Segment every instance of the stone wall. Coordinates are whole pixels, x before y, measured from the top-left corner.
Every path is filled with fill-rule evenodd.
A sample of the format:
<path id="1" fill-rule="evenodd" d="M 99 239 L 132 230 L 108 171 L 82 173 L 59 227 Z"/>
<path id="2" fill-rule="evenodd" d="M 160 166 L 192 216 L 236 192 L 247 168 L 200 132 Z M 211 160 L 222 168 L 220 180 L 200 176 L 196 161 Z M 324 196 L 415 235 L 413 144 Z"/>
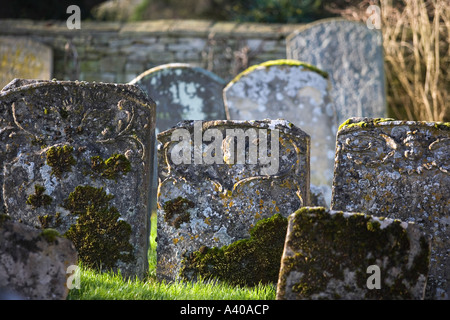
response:
<path id="1" fill-rule="evenodd" d="M 131 23 L 109 22 L 81 22 L 81 29 L 68 29 L 64 21 L 0 20 L 0 36 L 15 36 L 28 37 L 47 45 L 53 49 L 53 78 L 60 80 L 77 80 L 125 83 L 130 81 L 145 70 L 165 63 L 182 62 L 207 69 L 228 81 L 248 66 L 269 60 L 286 58 L 286 37 L 302 26 L 298 24 L 270 24 L 219 22 L 204 20 L 156 20 Z"/>

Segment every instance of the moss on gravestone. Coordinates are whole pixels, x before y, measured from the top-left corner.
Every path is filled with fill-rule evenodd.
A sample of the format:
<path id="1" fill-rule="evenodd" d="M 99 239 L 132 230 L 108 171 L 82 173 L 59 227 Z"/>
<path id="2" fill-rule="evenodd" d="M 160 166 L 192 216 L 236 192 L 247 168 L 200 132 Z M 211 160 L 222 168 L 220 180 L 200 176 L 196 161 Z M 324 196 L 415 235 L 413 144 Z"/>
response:
<path id="1" fill-rule="evenodd" d="M 38 184 L 36 184 L 35 187 L 35 193 L 30 195 L 29 196 L 26 201 L 26 204 L 30 205 L 34 209 L 38 208 L 42 206 L 46 206 L 50 205 L 52 201 L 52 197 L 48 195 L 44 194 L 46 188 Z"/>
<path id="2" fill-rule="evenodd" d="M 105 160 L 99 156 L 95 156 L 91 157 L 91 168 L 94 173 L 108 179 L 117 180 L 120 175 L 126 175 L 131 169 L 131 162 L 127 159 L 125 155 L 119 154 L 114 154 L 106 160 Z"/>
<path id="3" fill-rule="evenodd" d="M 276 214 L 269 218 L 260 220 L 256 224 L 250 231 L 250 238 L 239 240 L 226 246 L 219 248 L 216 247 L 210 248 L 203 246 L 199 250 L 192 253 L 182 261 L 183 265 L 181 271 L 181 277 L 188 279 L 195 279 L 199 276 L 204 279 L 213 278 L 236 285 L 254 286 L 260 283 L 264 284 L 277 282 L 287 227 L 287 219 L 279 214 Z"/>
<path id="4" fill-rule="evenodd" d="M 182 223 L 189 222 L 190 220 L 190 214 L 188 210 L 190 208 L 194 208 L 195 204 L 191 201 L 187 199 L 180 197 L 165 202 L 163 206 L 165 212 L 164 219 L 169 224 L 178 229 Z"/>
<path id="5" fill-rule="evenodd" d="M 344 128 L 349 128 L 357 126 L 362 128 L 365 127 L 374 126 L 379 123 L 382 122 L 390 121 L 394 121 L 396 119 L 390 118 L 365 118 L 367 119 L 361 118 L 349 118 L 339 126 L 338 131 Z"/>
<path id="6" fill-rule="evenodd" d="M 290 277 L 290 290 L 299 297 L 304 299 L 317 297 L 337 299 L 342 298 L 338 293 L 345 294 L 363 290 L 365 299 L 413 299 L 412 292 L 409 285 L 418 283 L 421 277 L 428 274 L 428 258 L 430 253 L 429 244 L 423 235 L 419 240 L 419 250 L 410 262 L 410 238 L 404 223 L 399 220 L 387 220 L 375 218 L 364 214 L 353 213 L 349 214 L 339 211 L 330 214 L 324 207 L 302 208 L 292 215 L 292 228 L 287 236 L 286 245 L 292 253 L 283 258 L 282 276 L 278 285 L 282 290 L 279 295 L 283 296 L 290 273 L 301 275 L 295 282 Z M 381 273 L 382 284 L 380 289 L 374 290 L 367 290 L 367 266 L 378 265 L 382 262 Z M 340 283 L 341 287 L 336 287 L 334 291 L 330 288 Z M 330 292 L 335 292 L 332 297 Z"/>
<path id="7" fill-rule="evenodd" d="M 233 83 L 236 82 L 243 76 L 253 71 L 258 68 L 263 67 L 267 67 L 284 65 L 293 66 L 299 66 L 319 74 L 323 77 L 328 79 L 329 76 L 328 73 L 310 64 L 301 61 L 288 59 L 279 59 L 277 60 L 272 60 L 264 62 L 260 64 L 254 65 L 248 68 L 239 74 L 231 81 L 229 82 Z"/>
<path id="8" fill-rule="evenodd" d="M 80 260 L 88 267 L 107 270 L 113 268 L 119 260 L 125 262 L 132 262 L 134 257 L 132 252 L 133 248 L 129 241 L 131 234 L 131 225 L 120 219 L 121 215 L 115 207 L 109 205 L 109 201 L 115 196 L 107 194 L 102 188 L 97 188 L 89 186 L 77 186 L 65 201 L 63 206 L 73 214 L 78 216 L 77 222 L 69 228 L 65 235 L 68 238 L 73 242 L 78 252 Z"/>
<path id="9" fill-rule="evenodd" d="M 65 145 L 61 147 L 50 147 L 46 154 L 47 158 L 47 163 L 52 169 L 52 174 L 61 179 L 63 172 L 70 172 L 72 166 L 76 164 L 74 157 L 72 156 L 73 148 L 72 146 Z"/>
<path id="10" fill-rule="evenodd" d="M 51 243 L 55 241 L 58 236 L 60 236 L 60 234 L 57 230 L 50 228 L 45 228 L 40 235 L 48 242 Z"/>

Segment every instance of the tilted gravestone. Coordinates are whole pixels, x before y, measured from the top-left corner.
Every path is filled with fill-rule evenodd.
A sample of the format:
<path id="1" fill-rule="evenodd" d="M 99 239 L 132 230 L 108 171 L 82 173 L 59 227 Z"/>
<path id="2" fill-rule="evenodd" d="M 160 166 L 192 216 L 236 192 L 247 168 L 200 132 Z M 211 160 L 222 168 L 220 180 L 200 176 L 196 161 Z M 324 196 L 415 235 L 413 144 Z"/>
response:
<path id="1" fill-rule="evenodd" d="M 136 86 L 111 84 L 63 81 L 40 81 L 16 80 L 0 93 L 0 163 L 1 167 L 0 184 L 2 191 L 0 198 L 4 212 L 13 219 L 38 228 L 54 228 L 72 240 L 84 265 L 104 269 L 121 269 L 123 276 L 144 276 L 148 267 L 147 252 L 149 237 L 149 191 L 153 166 L 155 111 L 155 104 Z"/>
<path id="2" fill-rule="evenodd" d="M 27 78 L 49 80 L 52 74 L 53 52 L 51 48 L 45 45 L 25 37 L 14 37 L 0 36 L 0 88 L 3 87 L 15 78 Z"/>
<path id="3" fill-rule="evenodd" d="M 199 67 L 194 67 L 188 64 L 180 63 L 172 63 L 159 66 L 145 71 L 129 83 L 139 86 L 149 97 L 155 101 L 157 107 L 156 114 L 156 134 L 169 129 L 174 126 L 180 121 L 187 120 L 224 120 L 226 119 L 222 96 L 222 90 L 225 85 L 225 81 L 213 73 Z M 156 200 L 156 196 L 157 180 L 152 181 L 153 194 L 152 199 Z M 157 177 L 156 165 L 153 177 Z"/>
<path id="4" fill-rule="evenodd" d="M 371 30 L 365 24 L 341 19 L 325 19 L 308 24 L 287 37 L 286 41 L 288 58 L 303 61 L 316 66 L 329 74 L 332 85 L 331 96 L 336 108 L 337 118 L 339 124 L 351 117 L 386 117 L 386 96 L 382 36 L 380 30 Z"/>
<path id="5" fill-rule="evenodd" d="M 50 300 L 65 300 L 71 285 L 77 285 L 77 278 L 73 284 L 69 276 L 75 277 L 72 273 L 72 266 L 77 266 L 77 252 L 71 241 L 60 236 L 56 230 L 51 229 L 39 230 L 21 223 L 12 221 L 7 215 L 0 215 L 0 294 L 5 291 L 15 299 Z"/>
<path id="6" fill-rule="evenodd" d="M 329 95 L 329 82 L 327 78 L 327 74 L 310 65 L 301 62 L 290 60 L 274 60 L 250 67 L 238 76 L 224 88 L 224 100 L 229 120 L 261 120 L 267 118 L 273 119 L 282 118 L 289 121 L 309 134 L 311 138 L 311 175 L 312 191 L 316 189 L 323 193 L 327 205 L 329 206 L 331 199 L 331 189 L 333 174 L 335 147 L 335 133 L 337 129 L 337 122 L 334 107 Z"/>
<path id="7" fill-rule="evenodd" d="M 284 300 L 311 299 L 388 299 L 423 299 L 428 272 L 430 245 L 429 239 L 418 225 L 388 218 L 379 218 L 359 213 L 351 213 L 339 211 L 329 211 L 322 207 L 303 207 L 288 218 L 288 227 L 277 289 L 277 299 Z"/>
<path id="8" fill-rule="evenodd" d="M 338 132 L 335 174 L 333 185 L 332 209 L 356 212 L 362 212 L 373 215 L 399 219 L 408 222 L 414 222 L 422 226 L 427 233 L 433 237 L 432 244 L 430 272 L 427 287 L 426 299 L 450 299 L 450 262 L 449 258 L 450 238 L 450 123 L 399 121 L 388 119 L 353 118 L 344 123 Z"/>
<path id="9" fill-rule="evenodd" d="M 161 144 L 158 150 L 159 173 L 157 239 L 157 277 L 163 279 L 178 279 L 183 266 L 183 260 L 201 248 L 222 247 L 250 237 L 249 230 L 259 221 L 279 213 L 285 217 L 304 205 L 309 204 L 309 136 L 291 123 L 284 120 L 266 120 L 264 121 L 191 121 L 181 122 L 175 127 L 158 135 L 158 139 Z"/>

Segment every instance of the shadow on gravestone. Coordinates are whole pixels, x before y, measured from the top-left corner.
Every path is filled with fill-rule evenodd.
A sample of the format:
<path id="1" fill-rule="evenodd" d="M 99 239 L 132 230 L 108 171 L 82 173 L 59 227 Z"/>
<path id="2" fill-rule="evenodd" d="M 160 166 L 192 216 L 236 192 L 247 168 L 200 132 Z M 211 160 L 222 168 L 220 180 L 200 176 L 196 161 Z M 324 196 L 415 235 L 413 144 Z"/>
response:
<path id="1" fill-rule="evenodd" d="M 335 172 L 333 187 L 332 209 L 357 212 L 362 212 L 376 216 L 383 216 L 421 225 L 428 234 L 432 236 L 431 261 L 426 295 L 426 299 L 450 299 L 450 215 L 450 123 L 402 121 L 394 121 L 385 119 L 352 118 L 345 122 L 338 132 Z"/>
<path id="2" fill-rule="evenodd" d="M 25 224 L 13 221 L 5 215 L 0 215 L 0 300 L 65 300 L 68 294 L 68 277 L 67 270 L 72 265 L 77 265 L 77 252 L 71 241 L 59 235 L 57 231 L 52 229 L 38 230 Z"/>
<path id="3" fill-rule="evenodd" d="M 223 92 L 224 100 L 228 118 L 234 120 L 261 120 L 267 118 L 275 119 L 280 118 L 286 119 L 309 134 L 311 138 L 311 194 L 323 194 L 324 202 L 319 204 L 329 206 L 331 201 L 331 187 L 332 183 L 335 151 L 335 133 L 337 129 L 337 121 L 334 106 L 329 95 L 329 82 L 327 78 L 327 74 L 310 65 L 294 60 L 272 60 L 249 68 L 240 74 L 227 85 Z"/>
<path id="4" fill-rule="evenodd" d="M 15 78 L 41 79 L 50 80 L 53 70 L 53 52 L 51 48 L 45 45 L 25 37 L 16 37 L 0 36 L 0 88 L 2 88 Z"/>
<path id="5" fill-rule="evenodd" d="M 16 79 L 0 93 L 0 163 L 2 167 L 0 178 L 3 211 L 13 219 L 38 228 L 54 228 L 72 240 L 84 265 L 104 269 L 121 269 L 123 275 L 143 277 L 148 269 L 147 253 L 149 238 L 150 210 L 149 195 L 153 169 L 155 105 L 137 86 L 127 85 L 63 81 L 33 81 Z"/>
<path id="6" fill-rule="evenodd" d="M 327 210 L 322 207 L 304 207 L 288 217 L 288 228 L 277 289 L 277 299 L 282 300 L 313 299 L 375 300 L 412 299 L 423 299 L 428 271 L 430 248 L 429 238 L 417 224 L 403 222 L 397 219 L 377 218 L 366 214 Z"/>
<path id="7" fill-rule="evenodd" d="M 288 58 L 303 61 L 316 66 L 329 73 L 332 86 L 331 96 L 336 108 L 337 120 L 339 124 L 352 117 L 385 117 L 387 112 L 386 105 L 386 95 L 382 36 L 380 30 L 372 30 L 362 23 L 333 18 L 320 20 L 306 25 L 297 31 L 289 35 L 286 40 Z"/>
<path id="8" fill-rule="evenodd" d="M 163 65 L 147 70 L 128 83 L 137 85 L 155 101 L 157 107 L 156 116 L 156 134 L 169 129 L 176 125 L 179 121 L 190 120 L 225 120 L 226 118 L 222 97 L 222 90 L 225 85 L 225 81 L 213 73 L 199 67 L 194 67 L 188 64 L 180 63 L 173 63 Z M 153 199 L 156 199 L 156 190 L 158 182 L 155 180 L 152 183 L 153 193 Z M 156 180 L 157 175 L 157 166 L 156 164 L 154 174 Z M 156 154 L 155 155 L 155 163 L 157 163 Z M 157 210 L 155 206 L 152 210 Z"/>
<path id="9" fill-rule="evenodd" d="M 183 266 L 182 260 L 193 252 L 203 247 L 221 247 L 241 239 L 250 238 L 249 230 L 258 221 L 279 213 L 286 216 L 303 206 L 309 204 L 309 135 L 285 120 L 245 121 L 227 121 L 189 121 L 181 122 L 175 127 L 158 135 L 160 146 L 158 150 L 159 173 L 157 239 L 157 276 L 161 279 L 177 279 Z"/>

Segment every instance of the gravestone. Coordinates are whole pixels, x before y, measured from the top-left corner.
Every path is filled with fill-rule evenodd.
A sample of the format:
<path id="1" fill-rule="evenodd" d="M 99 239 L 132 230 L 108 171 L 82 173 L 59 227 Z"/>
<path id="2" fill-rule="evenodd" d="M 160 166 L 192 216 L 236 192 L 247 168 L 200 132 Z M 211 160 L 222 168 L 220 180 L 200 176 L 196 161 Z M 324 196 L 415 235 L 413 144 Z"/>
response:
<path id="1" fill-rule="evenodd" d="M 369 29 L 365 24 L 341 19 L 324 19 L 306 25 L 302 28 L 291 34 L 286 38 L 287 52 L 287 58 L 303 61 L 316 66 L 329 74 L 332 85 L 331 96 L 336 108 L 337 118 L 339 124 L 351 117 L 386 117 L 386 96 L 382 36 L 379 30 Z"/>
<path id="2" fill-rule="evenodd" d="M 267 120 L 263 121 L 189 121 L 181 122 L 175 127 L 158 135 L 158 139 L 161 144 L 158 150 L 159 171 L 157 239 L 157 276 L 161 279 L 177 279 L 183 266 L 183 259 L 203 247 L 222 247 L 250 237 L 249 230 L 259 221 L 273 216 L 278 213 L 285 217 L 304 205 L 309 204 L 309 136 L 291 123 L 284 120 Z"/>
<path id="3" fill-rule="evenodd" d="M 228 118 L 234 120 L 260 120 L 268 118 L 273 119 L 281 118 L 286 119 L 309 134 L 311 138 L 311 193 L 323 194 L 326 204 L 330 206 L 333 174 L 335 147 L 335 133 L 337 129 L 337 122 L 334 107 L 329 95 L 329 82 L 327 78 L 327 74 L 310 65 L 301 62 L 290 60 L 274 60 L 250 67 L 238 76 L 225 87 L 223 95 Z"/>
<path id="4" fill-rule="evenodd" d="M 16 80 L 0 93 L 0 160 L 1 168 L 0 185 L 2 189 L 1 200 L 3 211 L 12 218 L 37 228 L 53 228 L 72 240 L 84 265 L 104 269 L 121 269 L 123 275 L 143 277 L 148 267 L 147 252 L 149 237 L 150 210 L 149 191 L 153 167 L 155 106 L 138 87 L 130 85 L 61 81 L 42 81 Z"/>
<path id="5" fill-rule="evenodd" d="M 70 283 L 68 267 L 77 265 L 77 253 L 71 241 L 63 237 L 59 236 L 58 232 L 52 229 L 38 230 L 21 223 L 12 221 L 5 215 L 0 215 L 0 292 L 8 290 L 9 295 L 14 294 L 13 299 L 52 300 L 65 300 L 68 293 L 67 283 Z"/>
<path id="6" fill-rule="evenodd" d="M 138 86 L 152 98 L 155 102 L 157 107 L 156 116 L 156 134 L 169 129 L 174 126 L 180 121 L 187 120 L 224 120 L 226 119 L 222 96 L 222 90 L 225 85 L 225 81 L 213 73 L 199 67 L 194 67 L 188 64 L 180 63 L 172 63 L 163 65 L 147 70 L 134 79 L 130 83 Z M 155 179 L 152 183 L 153 194 L 152 198 L 156 201 L 156 194 L 157 182 Z M 157 177 L 157 166 L 155 166 L 154 177 Z M 155 153 L 155 161 L 157 161 Z"/>
<path id="7" fill-rule="evenodd" d="M 288 227 L 277 289 L 277 299 L 282 300 L 313 299 L 353 299 L 360 300 L 373 299 L 378 300 L 407 299 L 423 299 L 428 270 L 430 247 L 429 239 L 418 225 L 388 218 L 377 218 L 366 214 L 327 210 L 322 207 L 303 207 L 288 218 Z"/>
<path id="8" fill-rule="evenodd" d="M 421 225 L 427 233 L 433 237 L 432 244 L 430 272 L 427 287 L 427 299 L 450 299 L 450 262 L 449 258 L 450 242 L 450 174 L 450 123 L 402 121 L 394 121 L 387 119 L 352 118 L 343 124 L 338 132 L 335 173 L 333 189 L 332 209 L 357 212 L 397 219 Z"/>
<path id="9" fill-rule="evenodd" d="M 180 121 L 187 120 L 225 120 L 225 110 L 223 105 L 222 92 L 225 85 L 225 81 L 216 75 L 200 67 L 194 67 L 188 64 L 180 63 L 172 63 L 153 68 L 146 71 L 134 79 L 130 83 L 138 86 L 154 100 L 157 106 L 156 119 L 156 134 L 169 129 L 174 126 Z"/>
<path id="10" fill-rule="evenodd" d="M 45 45 L 25 37 L 16 37 L 0 36 L 0 88 L 3 87 L 15 78 L 40 79 L 47 80 L 51 79 L 53 58 L 53 52 L 51 48 Z"/>

